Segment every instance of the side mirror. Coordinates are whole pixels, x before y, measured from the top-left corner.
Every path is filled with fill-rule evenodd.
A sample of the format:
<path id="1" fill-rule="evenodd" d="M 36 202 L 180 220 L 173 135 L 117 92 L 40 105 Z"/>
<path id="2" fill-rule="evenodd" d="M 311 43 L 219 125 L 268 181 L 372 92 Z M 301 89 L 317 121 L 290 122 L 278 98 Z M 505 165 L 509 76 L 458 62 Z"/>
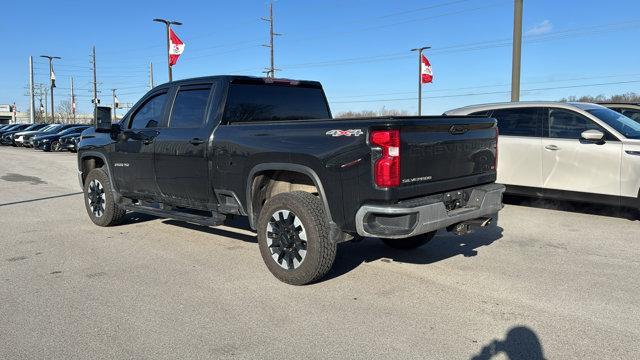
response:
<path id="1" fill-rule="evenodd" d="M 96 108 L 94 114 L 94 118 L 96 126 L 96 132 L 112 132 L 111 113 L 111 107 L 104 107 L 100 106 Z"/>
<path id="2" fill-rule="evenodd" d="M 604 137 L 604 133 L 598 130 L 592 130 L 587 130 L 581 133 L 582 140 L 583 139 L 592 142 L 597 142 L 602 141 Z"/>

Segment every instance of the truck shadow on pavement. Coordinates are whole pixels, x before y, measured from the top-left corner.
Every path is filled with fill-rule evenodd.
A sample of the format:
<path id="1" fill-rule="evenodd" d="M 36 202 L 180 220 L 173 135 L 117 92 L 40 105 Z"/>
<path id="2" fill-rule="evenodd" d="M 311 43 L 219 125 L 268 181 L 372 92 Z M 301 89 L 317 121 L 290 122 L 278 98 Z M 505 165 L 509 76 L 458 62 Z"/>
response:
<path id="1" fill-rule="evenodd" d="M 509 360 L 540 360 L 544 359 L 543 350 L 541 343 L 536 333 L 528 327 L 524 326 L 517 326 L 510 329 L 507 333 L 504 340 L 495 339 L 483 347 L 477 354 L 470 357 L 471 360 L 488 360 L 502 354 Z"/>
<path id="2" fill-rule="evenodd" d="M 488 246 L 502 237 L 502 228 L 494 224 L 487 227 L 462 236 L 455 235 L 442 231 L 429 243 L 417 249 L 409 250 L 398 250 L 387 247 L 377 238 L 367 238 L 358 242 L 347 242 L 338 244 L 338 251 L 335 263 L 327 276 L 318 282 L 324 282 L 343 275 L 353 270 L 362 264 L 378 260 L 427 265 L 456 256 L 472 257 L 478 255 L 478 249 L 484 246 Z M 257 237 L 252 234 L 245 234 L 218 227 L 208 227 L 175 220 L 165 219 L 162 224 L 170 225 L 253 243 L 257 243 Z M 238 217 L 227 220 L 224 225 L 230 228 L 251 231 L 247 218 Z"/>
<path id="3" fill-rule="evenodd" d="M 611 206 L 600 205 L 558 200 L 530 198 L 511 195 L 505 195 L 502 200 L 506 204 L 531 207 L 543 209 L 554 210 L 602 216 L 615 217 L 632 221 L 640 221 L 640 210 Z"/>
<path id="4" fill-rule="evenodd" d="M 214 235 L 221 236 L 257 244 L 257 237 L 255 236 L 227 230 L 219 227 L 211 227 L 174 220 L 168 219 L 163 221 L 164 224 L 171 225 L 207 233 Z M 230 219 L 225 221 L 225 226 L 231 227 L 236 229 L 247 230 L 251 231 L 248 220 L 240 218 Z"/>
<path id="5" fill-rule="evenodd" d="M 376 238 L 367 238 L 360 242 L 347 242 L 338 245 L 338 252 L 336 260 L 332 269 L 328 275 L 319 282 L 323 282 L 343 275 L 353 270 L 362 264 L 380 260 L 388 262 L 397 262 L 423 265 L 427 265 L 460 255 L 467 257 L 477 256 L 479 248 L 490 245 L 502 237 L 502 228 L 496 225 L 491 225 L 484 229 L 477 230 L 469 234 L 458 236 L 441 230 L 429 243 L 419 248 L 410 250 L 400 250 L 389 248 Z"/>

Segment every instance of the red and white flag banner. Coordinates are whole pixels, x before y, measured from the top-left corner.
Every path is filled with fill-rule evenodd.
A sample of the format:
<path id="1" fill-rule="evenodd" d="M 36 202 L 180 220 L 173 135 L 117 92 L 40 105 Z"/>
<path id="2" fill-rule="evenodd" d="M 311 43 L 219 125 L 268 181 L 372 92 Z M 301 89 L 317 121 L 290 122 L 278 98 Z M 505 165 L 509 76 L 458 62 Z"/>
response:
<path id="1" fill-rule="evenodd" d="M 430 63 L 428 59 L 423 55 L 422 54 L 421 63 L 421 80 L 422 84 L 430 83 L 433 81 L 433 77 L 432 68 Z"/>
<path id="2" fill-rule="evenodd" d="M 184 52 L 185 45 L 178 37 L 172 29 L 170 29 L 169 34 L 170 41 L 169 52 L 169 65 L 172 66 L 176 64 L 180 55 Z"/>

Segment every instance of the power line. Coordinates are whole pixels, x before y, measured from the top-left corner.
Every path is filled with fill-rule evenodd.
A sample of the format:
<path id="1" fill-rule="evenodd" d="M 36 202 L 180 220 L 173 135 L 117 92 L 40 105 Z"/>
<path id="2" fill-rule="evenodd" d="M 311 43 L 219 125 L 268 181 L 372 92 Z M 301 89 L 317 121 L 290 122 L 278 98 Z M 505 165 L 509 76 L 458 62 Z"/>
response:
<path id="1" fill-rule="evenodd" d="M 545 91 L 552 90 L 599 86 L 614 85 L 637 83 L 640 83 L 640 80 L 629 80 L 631 81 L 609 82 L 605 83 L 585 84 L 565 86 L 537 88 L 522 90 L 524 92 Z M 429 99 L 448 98 L 485 95 L 504 94 L 508 94 L 512 91 L 494 91 L 490 92 L 468 93 L 436 96 L 429 96 Z M 409 98 L 380 99 L 370 100 L 342 101 L 329 101 L 334 104 L 343 103 L 347 104 L 350 103 L 363 103 L 378 102 L 401 101 L 417 100 L 417 97 L 413 97 Z"/>
<path id="2" fill-rule="evenodd" d="M 629 21 L 621 23 L 616 23 L 577 28 L 538 36 L 531 36 L 525 37 L 525 44 L 536 43 L 585 35 L 591 35 L 599 33 L 622 30 L 621 28 L 594 30 L 598 28 L 625 25 L 625 29 L 632 26 L 635 28 L 640 27 L 640 22 L 636 21 Z M 297 69 L 309 67 L 319 67 L 340 65 L 357 64 L 410 58 L 413 55 L 408 55 L 404 52 L 396 52 L 394 53 L 382 54 L 378 55 L 314 62 L 282 65 L 289 69 Z M 485 41 L 449 46 L 441 48 L 434 48 L 429 52 L 432 54 L 444 54 L 487 49 L 492 48 L 511 46 L 511 41 L 503 39 L 497 39 Z M 578 30 L 590 30 L 588 31 L 582 31 L 578 32 Z"/>
<path id="3" fill-rule="evenodd" d="M 590 77 L 579 77 L 551 80 L 527 82 L 524 83 L 528 85 L 536 84 L 555 83 L 568 82 L 582 80 L 590 80 L 612 78 L 621 77 L 640 76 L 640 73 L 632 73 L 630 74 L 607 75 Z M 502 84 L 484 85 L 442 89 L 435 89 L 429 90 L 429 93 L 448 92 L 452 91 L 469 90 L 491 88 L 507 87 L 511 85 L 510 83 L 504 83 Z M 402 92 L 392 92 L 368 94 L 352 95 L 332 97 L 334 99 L 339 99 L 356 98 L 377 96 L 396 95 L 403 95 L 416 93 L 413 91 L 404 91 Z"/>

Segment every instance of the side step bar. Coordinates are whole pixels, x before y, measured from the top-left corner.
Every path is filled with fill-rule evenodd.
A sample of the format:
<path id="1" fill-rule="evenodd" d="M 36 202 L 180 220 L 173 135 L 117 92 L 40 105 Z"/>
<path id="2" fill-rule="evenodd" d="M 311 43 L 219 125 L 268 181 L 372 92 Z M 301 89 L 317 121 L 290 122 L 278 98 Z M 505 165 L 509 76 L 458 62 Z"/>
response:
<path id="1" fill-rule="evenodd" d="M 150 206 L 129 204 L 121 204 L 120 207 L 126 210 L 130 211 L 143 213 L 159 217 L 172 219 L 207 226 L 217 226 L 222 225 L 226 218 L 224 215 L 216 213 L 212 213 L 212 216 L 202 216 L 169 209 L 162 209 Z"/>

